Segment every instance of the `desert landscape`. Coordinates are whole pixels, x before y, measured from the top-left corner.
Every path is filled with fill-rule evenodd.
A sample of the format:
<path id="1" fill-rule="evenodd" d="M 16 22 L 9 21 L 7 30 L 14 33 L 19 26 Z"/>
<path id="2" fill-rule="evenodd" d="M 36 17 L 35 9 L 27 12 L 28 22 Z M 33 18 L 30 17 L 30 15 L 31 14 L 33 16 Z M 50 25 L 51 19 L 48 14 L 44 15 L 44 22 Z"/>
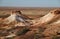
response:
<path id="1" fill-rule="evenodd" d="M 34 7 L 36 8 L 22 7 L 18 7 L 20 8 L 14 7 L 0 7 L 0 39 L 60 39 L 60 8 L 40 8 L 38 7 L 39 8 Z"/>

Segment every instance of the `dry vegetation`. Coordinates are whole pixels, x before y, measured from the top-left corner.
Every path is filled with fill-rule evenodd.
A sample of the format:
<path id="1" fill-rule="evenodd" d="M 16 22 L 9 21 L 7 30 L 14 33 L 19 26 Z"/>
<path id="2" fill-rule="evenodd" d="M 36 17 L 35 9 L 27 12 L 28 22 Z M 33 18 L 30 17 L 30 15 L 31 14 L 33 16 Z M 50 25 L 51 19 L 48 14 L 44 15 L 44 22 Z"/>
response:
<path id="1" fill-rule="evenodd" d="M 2 10 L 1 8 L 0 13 L 0 39 L 60 39 L 60 9 L 53 9 L 55 8 L 52 9 L 48 8 L 50 9 L 46 8 L 48 9 L 44 8 L 46 9 L 41 8 L 43 9 L 25 9 L 27 10 L 23 9 L 25 10 L 20 10 L 22 13 L 23 14 L 29 17 L 30 18 L 32 19 L 26 19 L 26 21 L 30 22 L 28 23 L 33 23 L 31 25 L 27 26 L 25 26 L 25 24 L 21 22 L 17 22 L 17 19 L 16 21 L 14 17 L 16 16 L 13 14 L 12 15 L 14 16 L 9 18 L 10 15 L 11 17 L 11 13 L 14 11 L 17 11 L 15 10 Z M 13 20 L 12 21 L 12 19 L 13 19 Z"/>

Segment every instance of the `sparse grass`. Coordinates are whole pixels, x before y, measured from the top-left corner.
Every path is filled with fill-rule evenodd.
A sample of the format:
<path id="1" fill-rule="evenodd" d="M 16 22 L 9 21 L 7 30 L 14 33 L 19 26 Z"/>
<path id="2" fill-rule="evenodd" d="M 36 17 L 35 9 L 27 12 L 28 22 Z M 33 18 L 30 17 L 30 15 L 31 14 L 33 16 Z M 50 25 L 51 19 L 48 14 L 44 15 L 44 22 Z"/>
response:
<path id="1" fill-rule="evenodd" d="M 60 39 L 60 36 L 56 36 L 58 35 L 54 36 L 53 35 L 52 39 Z"/>
<path id="2" fill-rule="evenodd" d="M 24 34 L 28 32 L 30 30 L 28 28 L 24 28 L 21 30 L 17 31 L 16 35 L 19 36 Z"/>
<path id="3" fill-rule="evenodd" d="M 35 39 L 40 39 L 44 37 L 44 35 L 42 34 L 44 30 L 43 28 L 38 28 L 38 32 L 35 33 L 34 38 Z"/>
<path id="4" fill-rule="evenodd" d="M 14 39 L 14 37 L 10 37 L 8 38 L 4 38 L 7 39 Z"/>
<path id="5" fill-rule="evenodd" d="M 11 15 L 7 14 L 5 15 L 0 15 L 0 18 L 5 18 Z"/>

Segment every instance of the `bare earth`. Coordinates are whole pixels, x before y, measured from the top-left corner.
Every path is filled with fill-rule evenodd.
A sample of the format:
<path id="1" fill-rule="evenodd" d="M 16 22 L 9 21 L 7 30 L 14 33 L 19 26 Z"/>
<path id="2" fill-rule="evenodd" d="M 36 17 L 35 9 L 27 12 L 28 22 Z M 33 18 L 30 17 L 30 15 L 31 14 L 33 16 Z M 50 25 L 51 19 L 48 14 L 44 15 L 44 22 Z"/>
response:
<path id="1" fill-rule="evenodd" d="M 47 24 L 47 25 L 42 25 L 43 27 L 40 27 L 36 30 L 34 29 L 34 30 L 31 29 L 35 28 L 35 27 L 31 27 L 30 30 L 26 32 L 25 34 L 23 34 L 21 33 L 21 30 L 26 27 L 25 26 L 22 27 L 17 27 L 16 29 L 15 28 L 12 30 L 11 31 L 15 32 L 16 35 L 16 31 L 18 33 L 18 31 L 20 31 L 19 33 L 21 33 L 22 35 L 18 35 L 10 38 L 4 38 L 4 35 L 1 35 L 1 33 L 2 31 L 6 31 L 6 30 L 3 30 L 3 28 L 1 28 L 1 27 L 5 27 L 5 26 L 14 26 L 17 22 L 15 23 L 15 22 L 12 22 L 11 24 L 8 25 L 5 25 L 0 23 L 0 26 L 2 26 L 0 27 L 0 39 L 60 39 L 60 29 L 59 28 L 60 28 L 60 25 L 59 24 L 54 24 L 54 25 L 51 24 L 56 21 L 55 21 L 52 22 Z M 54 9 L 59 9 L 59 8 L 14 8 L 14 7 L 10 7 L 10 8 L 9 7 L 0 7 L 0 22 L 4 23 L 2 21 L 6 18 L 9 17 L 12 12 L 14 12 L 14 11 L 18 11 L 18 10 L 22 12 L 22 14 L 26 15 L 27 16 L 33 19 L 37 19 L 42 17 L 49 13 L 51 10 L 54 10 Z M 3 34 L 9 34 L 10 32 L 8 33 L 8 31 L 3 33 Z M 57 32 L 55 32 L 56 30 Z M 57 32 L 59 32 L 58 34 Z M 7 35 L 5 35 L 6 37 Z M 40 26 L 38 25 L 38 26 Z M 7 27 L 9 29 L 9 28 Z M 46 27 L 44 28 L 44 27 Z M 32 31 L 31 30 L 32 30 Z M 58 31 L 57 30 L 58 30 Z"/>

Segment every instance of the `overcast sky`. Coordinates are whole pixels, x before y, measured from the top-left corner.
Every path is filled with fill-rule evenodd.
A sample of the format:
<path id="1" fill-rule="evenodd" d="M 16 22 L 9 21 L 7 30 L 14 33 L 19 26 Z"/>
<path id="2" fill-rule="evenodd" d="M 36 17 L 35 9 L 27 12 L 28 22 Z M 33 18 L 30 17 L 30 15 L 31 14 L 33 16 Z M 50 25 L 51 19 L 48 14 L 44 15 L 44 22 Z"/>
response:
<path id="1" fill-rule="evenodd" d="M 60 0 L 0 0 L 0 6 L 4 6 L 11 7 L 60 7 Z"/>

